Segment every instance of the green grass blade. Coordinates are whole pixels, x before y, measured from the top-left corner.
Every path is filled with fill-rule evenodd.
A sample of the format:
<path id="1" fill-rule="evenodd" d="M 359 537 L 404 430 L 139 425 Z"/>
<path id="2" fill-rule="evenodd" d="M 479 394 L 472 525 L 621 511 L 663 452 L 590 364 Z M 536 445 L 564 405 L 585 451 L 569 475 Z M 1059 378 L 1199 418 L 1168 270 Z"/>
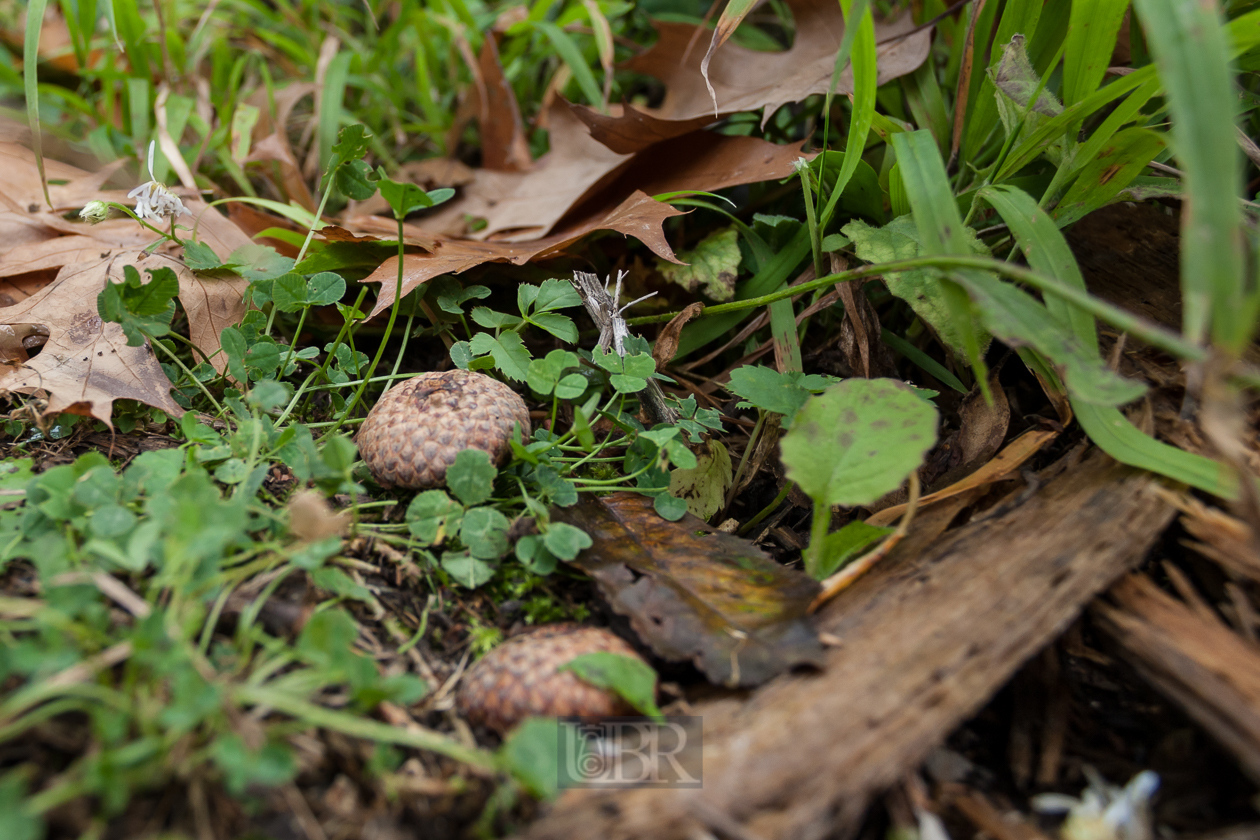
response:
<path id="1" fill-rule="evenodd" d="M 153 74 L 150 67 L 148 47 L 146 43 L 146 28 L 139 14 L 136 0 L 107 0 L 117 39 L 121 39 L 124 50 L 132 69 L 132 76 L 149 80 Z"/>
<path id="2" fill-rule="evenodd" d="M 1163 443 L 1137 429 L 1117 408 L 1094 405 L 1073 397 L 1071 407 L 1091 440 L 1111 456 L 1123 463 L 1155 472 L 1223 497 L 1235 497 L 1237 490 L 1232 474 L 1217 462 Z M 1083 291 L 1087 289 L 1074 256 L 1055 222 L 1027 193 L 1008 185 L 981 189 L 980 196 L 1001 214 L 1033 269 Z M 1093 315 L 1048 293 L 1045 298 L 1046 308 L 1060 320 L 1070 324 L 1079 342 L 1098 357 L 1099 348 Z"/>
<path id="3" fill-rule="evenodd" d="M 49 193 L 42 152 L 42 129 L 40 124 L 38 90 L 38 50 L 47 0 L 29 0 L 25 33 L 23 77 L 27 114 L 31 133 L 32 147 L 35 156 L 45 200 L 50 209 L 52 205 Z"/>
<path id="4" fill-rule="evenodd" d="M 972 105 L 962 147 L 963 160 L 972 159 L 999 123 L 996 88 L 991 78 L 985 72 L 976 102 Z M 995 52 L 990 63 L 990 68 L 999 62 L 1002 47 L 1009 44 L 1014 35 L 1022 34 L 1031 41 L 1035 35 L 1043 4 L 1042 0 L 1010 0 L 1003 11 L 993 43 Z"/>
<path id="5" fill-rule="evenodd" d="M 1065 227 L 1110 202 L 1144 170 L 1148 163 L 1165 149 L 1166 144 L 1163 136 L 1149 129 L 1133 127 L 1117 133 L 1102 154 L 1085 166 L 1054 212 L 1058 227 Z"/>
<path id="6" fill-rule="evenodd" d="M 964 394 L 968 393 L 967 389 L 957 377 L 940 363 L 905 339 L 883 328 L 881 332 L 881 339 L 884 344 L 907 359 L 943 384 L 960 393 Z"/>
<path id="7" fill-rule="evenodd" d="M 356 54 L 347 50 L 340 50 L 329 64 L 324 79 L 319 118 L 319 156 L 321 173 L 326 173 L 332 158 L 332 149 L 343 121 L 343 104 L 349 76 L 350 65 Z"/>
<path id="8" fill-rule="evenodd" d="M 569 67 L 590 105 L 598 110 L 603 108 L 603 98 L 601 90 L 590 68 L 577 45 L 570 36 L 553 23 L 546 21 L 541 21 L 533 25 L 546 35 L 561 58 Z"/>
<path id="9" fill-rule="evenodd" d="M 1065 106 L 1072 105 L 1097 89 L 1109 64 L 1126 8 L 1129 0 L 1073 0 L 1064 56 L 1062 100 Z"/>
<path id="10" fill-rule="evenodd" d="M 1230 500 L 1238 497 L 1237 478 L 1220 463 L 1166 444 L 1143 433 L 1117 409 L 1091 405 L 1073 399 L 1072 404 L 1076 417 L 1091 440 L 1109 455 L 1122 463 L 1161 474 Z"/>
<path id="11" fill-rule="evenodd" d="M 875 111 L 877 83 L 877 53 L 873 21 L 869 7 L 869 0 L 852 0 L 847 6 L 846 29 L 835 64 L 827 103 L 829 107 L 831 93 L 834 89 L 849 51 L 852 59 L 855 92 L 844 158 L 839 175 L 825 208 L 818 216 L 821 228 L 825 230 L 833 215 L 838 201 L 859 163 L 871 128 Z"/>
<path id="12" fill-rule="evenodd" d="M 1178 161 L 1185 174 L 1183 181 L 1186 198 L 1182 221 L 1181 254 L 1183 333 L 1191 341 L 1202 342 L 1209 336 L 1235 355 L 1240 354 L 1252 334 L 1253 324 L 1242 317 L 1249 309 L 1244 300 L 1242 213 L 1237 197 L 1242 183 L 1241 156 L 1234 137 L 1237 105 L 1226 35 L 1215 5 L 1183 0 L 1137 0 L 1136 7 L 1166 95 L 1171 120 L 1171 136 Z"/>
<path id="13" fill-rule="evenodd" d="M 940 153 L 930 132 L 922 130 L 896 134 L 891 139 L 907 195 L 912 206 L 923 252 L 927 255 L 971 255 L 971 249 Z M 978 330 L 967 294 L 954 281 L 942 280 L 942 288 L 953 321 L 957 325 L 964 350 L 982 388 L 986 388 L 987 371 L 982 355 Z"/>
<path id="14" fill-rule="evenodd" d="M 1059 115 L 1047 120 L 1029 134 L 1010 153 L 994 177 L 995 182 L 1002 182 L 1041 155 L 1048 143 L 1061 136 L 1073 125 L 1112 102 L 1155 78 L 1154 66 L 1149 66 L 1140 69 L 1105 86 L 1072 105 L 1065 108 Z"/>
<path id="15" fill-rule="evenodd" d="M 1082 291 L 1086 291 L 1086 285 L 1070 247 L 1048 212 L 1043 209 L 1025 192 L 1013 186 L 1002 185 L 985 188 L 979 191 L 979 197 L 995 209 L 1007 224 L 1029 263 L 1034 269 Z M 1056 295 L 1044 294 L 1045 305 L 1052 315 L 1070 326 L 1081 344 L 1096 357 L 1099 353 L 1094 316 Z"/>

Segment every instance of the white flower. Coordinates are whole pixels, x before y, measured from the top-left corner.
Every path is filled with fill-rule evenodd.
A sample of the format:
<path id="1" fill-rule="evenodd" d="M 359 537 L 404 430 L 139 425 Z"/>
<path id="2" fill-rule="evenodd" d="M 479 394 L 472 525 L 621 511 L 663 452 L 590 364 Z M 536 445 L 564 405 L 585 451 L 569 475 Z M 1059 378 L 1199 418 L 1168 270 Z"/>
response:
<path id="1" fill-rule="evenodd" d="M 1159 776 L 1150 770 L 1137 774 L 1124 789 L 1109 785 L 1093 768 L 1085 767 L 1085 771 L 1090 783 L 1079 799 L 1059 794 L 1043 794 L 1033 798 L 1032 805 L 1034 809 L 1044 813 L 1067 813 L 1068 817 L 1061 828 L 1060 835 L 1065 840 L 1150 840 L 1153 835 L 1150 800 L 1160 785 Z"/>
<path id="2" fill-rule="evenodd" d="M 166 217 L 173 217 L 183 214 L 191 215 L 191 211 L 186 208 L 179 197 L 170 192 L 165 185 L 157 181 L 153 174 L 153 166 L 155 143 L 151 141 L 148 154 L 148 169 L 151 180 L 129 192 L 127 197 L 136 199 L 135 213 L 141 219 L 151 219 L 159 222 Z"/>
<path id="3" fill-rule="evenodd" d="M 87 203 L 81 210 L 79 214 L 80 218 L 90 224 L 97 224 L 103 221 L 108 217 L 110 210 L 109 206 L 103 201 L 95 200 Z"/>

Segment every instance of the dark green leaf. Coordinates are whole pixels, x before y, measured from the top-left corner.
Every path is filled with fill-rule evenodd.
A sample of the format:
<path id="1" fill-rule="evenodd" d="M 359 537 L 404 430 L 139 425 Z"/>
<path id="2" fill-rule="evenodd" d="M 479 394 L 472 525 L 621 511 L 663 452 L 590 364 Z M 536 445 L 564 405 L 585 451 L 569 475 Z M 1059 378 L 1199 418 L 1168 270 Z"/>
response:
<path id="1" fill-rule="evenodd" d="M 493 484 L 497 471 L 486 452 L 476 449 L 467 449 L 460 452 L 446 472 L 446 482 L 448 487 L 460 501 L 469 506 L 480 504 L 489 499 L 493 492 Z"/>
<path id="2" fill-rule="evenodd" d="M 581 655 L 560 667 L 558 671 L 571 671 L 584 681 L 599 688 L 611 690 L 615 692 L 639 712 L 658 721 L 663 720 L 663 716 L 655 701 L 657 678 L 655 671 L 641 659 L 606 651 L 600 651 Z"/>

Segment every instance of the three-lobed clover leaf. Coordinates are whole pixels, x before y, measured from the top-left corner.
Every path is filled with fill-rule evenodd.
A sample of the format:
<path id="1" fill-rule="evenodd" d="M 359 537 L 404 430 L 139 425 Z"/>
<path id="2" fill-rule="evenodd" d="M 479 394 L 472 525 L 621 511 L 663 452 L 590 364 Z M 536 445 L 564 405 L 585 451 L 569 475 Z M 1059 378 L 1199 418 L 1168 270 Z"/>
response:
<path id="1" fill-rule="evenodd" d="M 298 274 L 287 274 L 275 279 L 271 291 L 271 298 L 278 311 L 293 313 L 309 306 L 325 306 L 338 302 L 345 293 L 346 285 L 344 280 L 340 275 L 330 272 L 321 272 L 307 279 Z"/>
<path id="2" fill-rule="evenodd" d="M 649 353 L 628 353 L 623 357 L 613 352 L 605 353 L 597 346 L 592 354 L 592 359 L 598 366 L 611 374 L 609 380 L 614 389 L 621 393 L 634 393 L 644 390 L 647 386 L 647 380 L 655 374 L 655 362 Z"/>
<path id="3" fill-rule="evenodd" d="M 584 393 L 587 385 L 587 379 L 579 373 L 564 374 L 566 370 L 578 367 L 580 363 L 578 356 L 574 353 L 560 349 L 549 351 L 545 358 L 532 360 L 527 368 L 526 381 L 533 390 L 543 396 L 553 393 L 560 399 L 576 399 Z"/>

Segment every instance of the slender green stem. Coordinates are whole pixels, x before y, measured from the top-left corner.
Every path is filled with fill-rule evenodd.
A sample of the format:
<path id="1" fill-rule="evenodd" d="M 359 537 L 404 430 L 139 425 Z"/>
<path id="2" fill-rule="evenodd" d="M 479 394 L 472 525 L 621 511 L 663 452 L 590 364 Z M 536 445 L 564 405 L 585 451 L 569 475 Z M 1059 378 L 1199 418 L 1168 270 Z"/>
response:
<path id="1" fill-rule="evenodd" d="M 251 686 L 239 685 L 231 693 L 237 702 L 272 709 L 300 720 L 308 725 L 336 731 L 349 736 L 377 742 L 428 750 L 441 754 L 470 766 L 489 771 L 497 770 L 498 764 L 494 754 L 475 748 L 467 747 L 441 733 L 420 727 L 410 728 L 397 727 L 357 715 L 320 706 L 289 693 L 265 686 Z"/>
<path id="2" fill-rule="evenodd" d="M 341 344 L 351 326 L 352 321 L 348 318 L 343 324 L 324 360 L 317 369 L 308 375 L 276 422 L 278 428 L 295 408 L 303 395 L 308 392 L 308 387 L 313 380 L 325 374 L 328 366 L 335 355 L 337 349 Z M 359 307 L 367 293 L 367 288 L 363 286 L 351 311 L 359 312 Z"/>
<path id="3" fill-rule="evenodd" d="M 331 172 L 328 175 L 328 183 L 321 198 L 321 200 L 315 214 L 315 219 L 307 234 L 302 246 L 295 260 L 295 265 L 301 263 L 311 242 L 317 226 L 323 214 L 326 204 L 330 197 L 333 186 L 334 179 Z M 400 235 L 400 252 L 401 250 L 401 233 Z"/>
<path id="4" fill-rule="evenodd" d="M 982 270 L 995 272 L 1027 284 L 1045 293 L 1055 295 L 1148 344 L 1188 360 L 1200 362 L 1208 358 L 1208 350 L 1148 320 L 1093 296 L 1087 292 L 1021 266 L 986 257 L 958 256 L 932 256 L 868 265 L 852 270 L 833 274 L 759 297 L 708 307 L 697 317 L 701 318 L 764 306 L 776 301 L 836 284 L 843 281 L 924 268 Z M 667 322 L 679 313 L 669 312 L 661 314 L 628 319 L 628 326 Z M 1245 381 L 1260 384 L 1260 373 L 1246 370 L 1238 376 Z"/>
<path id="5" fill-rule="evenodd" d="M 743 536 L 747 534 L 761 522 L 775 511 L 778 507 L 787 497 L 793 485 L 791 481 L 787 481 L 777 496 L 765 507 L 739 529 L 738 535 Z"/>
<path id="6" fill-rule="evenodd" d="M 183 362 L 168 348 L 158 339 L 150 337 L 150 344 L 157 347 L 171 359 L 180 369 L 202 392 L 216 409 L 217 417 L 225 414 L 225 409 L 200 380 L 196 378 Z"/>
<path id="7" fill-rule="evenodd" d="M 812 577 L 816 577 L 823 558 L 823 545 L 830 529 L 831 517 L 831 506 L 815 498 L 810 542 L 805 552 L 805 560 L 806 572 Z"/>
<path id="8" fill-rule="evenodd" d="M 304 323 L 310 307 L 306 306 L 302 310 L 290 344 L 288 351 L 280 368 L 280 377 L 284 376 L 288 366 L 294 357 L 296 350 L 296 345 L 299 340 Z"/>
<path id="9" fill-rule="evenodd" d="M 741 458 L 739 465 L 734 475 L 730 489 L 726 496 L 723 507 L 724 511 L 730 507 L 742 479 L 751 455 L 757 444 L 759 435 L 766 421 L 768 411 L 758 409 L 758 418 L 750 435 Z"/>
<path id="10" fill-rule="evenodd" d="M 355 394 L 333 427 L 321 437 L 326 437 L 335 433 L 342 423 L 348 418 L 360 401 L 365 390 L 384 354 L 401 306 L 403 279 L 404 235 L 403 220 L 398 217 L 398 272 L 394 299 L 387 324 L 374 358 Z"/>

